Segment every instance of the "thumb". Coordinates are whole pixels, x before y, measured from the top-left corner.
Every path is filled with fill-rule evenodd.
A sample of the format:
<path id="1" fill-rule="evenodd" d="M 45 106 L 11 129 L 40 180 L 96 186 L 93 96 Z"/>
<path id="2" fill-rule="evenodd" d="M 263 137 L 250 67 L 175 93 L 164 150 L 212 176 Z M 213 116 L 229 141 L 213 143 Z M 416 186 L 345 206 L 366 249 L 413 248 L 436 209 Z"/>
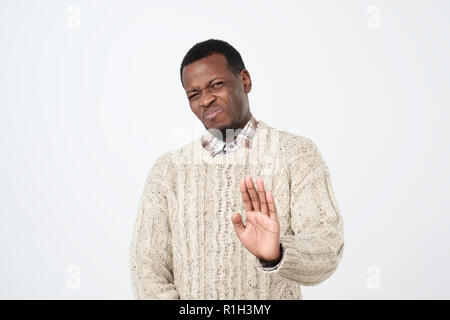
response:
<path id="1" fill-rule="evenodd" d="M 232 222 L 233 224 L 238 237 L 240 238 L 241 234 L 244 232 L 246 227 L 244 226 L 241 215 L 242 214 L 236 213 L 232 216 Z"/>

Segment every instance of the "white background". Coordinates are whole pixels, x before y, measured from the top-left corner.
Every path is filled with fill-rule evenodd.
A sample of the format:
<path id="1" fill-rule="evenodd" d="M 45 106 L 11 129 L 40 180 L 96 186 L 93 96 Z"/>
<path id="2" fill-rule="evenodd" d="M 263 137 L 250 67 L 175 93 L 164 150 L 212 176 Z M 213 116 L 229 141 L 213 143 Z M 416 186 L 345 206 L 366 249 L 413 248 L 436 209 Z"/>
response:
<path id="1" fill-rule="evenodd" d="M 191 111 L 179 78 L 179 66 L 186 51 L 197 42 L 212 38 L 227 40 L 240 52 L 253 80 L 253 88 L 249 95 L 252 115 L 274 127 L 311 138 L 320 149 L 330 169 L 332 180 L 345 225 L 345 253 L 334 276 L 316 287 L 303 287 L 303 299 L 450 299 L 450 206 L 449 202 L 450 176 L 449 120 L 450 116 L 450 1 L 178 1 L 2 1 L 0 5 L 0 187 L 1 203 L 0 244 L 1 248 L 0 299 L 48 299 L 132 299 L 128 262 L 129 246 L 138 203 L 147 174 L 157 156 L 184 144 L 199 136 L 204 128 Z"/>

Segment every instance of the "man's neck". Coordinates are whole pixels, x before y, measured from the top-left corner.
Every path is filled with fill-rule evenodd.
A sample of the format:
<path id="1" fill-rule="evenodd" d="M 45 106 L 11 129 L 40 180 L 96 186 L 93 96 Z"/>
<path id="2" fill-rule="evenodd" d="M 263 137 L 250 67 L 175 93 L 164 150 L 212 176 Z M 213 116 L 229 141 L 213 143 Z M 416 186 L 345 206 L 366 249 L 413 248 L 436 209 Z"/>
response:
<path id="1" fill-rule="evenodd" d="M 223 138 L 222 140 L 225 142 L 230 142 L 234 140 L 234 137 L 238 135 L 241 130 L 242 130 L 251 118 L 253 115 L 249 112 L 248 116 L 243 119 L 240 123 L 236 124 L 232 124 L 227 128 L 223 128 L 220 130 Z M 228 136 L 227 133 L 227 129 L 228 131 Z"/>

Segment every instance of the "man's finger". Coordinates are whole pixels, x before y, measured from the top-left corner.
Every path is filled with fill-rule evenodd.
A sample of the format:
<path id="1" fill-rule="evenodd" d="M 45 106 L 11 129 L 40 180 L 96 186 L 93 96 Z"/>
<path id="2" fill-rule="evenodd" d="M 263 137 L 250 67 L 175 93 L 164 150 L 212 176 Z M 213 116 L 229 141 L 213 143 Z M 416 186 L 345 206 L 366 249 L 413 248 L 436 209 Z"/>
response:
<path id="1" fill-rule="evenodd" d="M 242 180 L 240 183 L 240 188 L 241 194 L 243 201 L 244 206 L 246 213 L 254 210 L 253 209 L 253 208 L 251 200 L 246 187 L 245 180 Z"/>
<path id="2" fill-rule="evenodd" d="M 276 220 L 278 219 L 276 210 L 275 203 L 273 195 L 271 191 L 268 191 L 266 192 L 268 204 L 270 216 L 271 219 Z"/>
<path id="3" fill-rule="evenodd" d="M 264 186 L 264 183 L 262 178 L 258 176 L 256 181 L 257 185 L 257 190 L 261 207 L 261 213 L 266 214 L 264 215 L 270 216 L 269 213 L 268 202 L 266 198 L 266 194 Z"/>
<path id="4" fill-rule="evenodd" d="M 261 211 L 260 203 L 259 200 L 258 195 L 255 189 L 252 177 L 250 176 L 252 175 L 247 174 L 245 177 L 246 187 L 250 197 L 254 211 Z"/>
<path id="5" fill-rule="evenodd" d="M 232 217 L 232 222 L 234 226 L 238 238 L 240 238 L 242 234 L 245 230 L 245 227 L 242 220 L 242 216 L 238 213 L 235 213 Z"/>

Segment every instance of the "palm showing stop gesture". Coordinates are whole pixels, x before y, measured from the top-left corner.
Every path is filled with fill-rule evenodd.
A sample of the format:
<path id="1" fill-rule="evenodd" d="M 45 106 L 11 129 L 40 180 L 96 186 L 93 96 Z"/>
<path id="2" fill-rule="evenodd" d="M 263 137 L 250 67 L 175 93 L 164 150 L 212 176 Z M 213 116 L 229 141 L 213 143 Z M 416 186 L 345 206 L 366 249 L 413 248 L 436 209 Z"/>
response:
<path id="1" fill-rule="evenodd" d="M 280 234 L 280 229 L 273 194 L 269 191 L 265 191 L 263 181 L 261 177 L 257 177 L 256 181 L 257 187 L 256 191 L 251 175 L 246 175 L 243 181 L 240 182 L 240 189 L 246 214 L 246 225 L 243 224 L 241 213 L 235 213 L 232 217 L 232 222 L 238 237 L 246 249 L 260 259 L 270 262 L 274 262 L 279 260 L 281 255 L 279 242 Z"/>

